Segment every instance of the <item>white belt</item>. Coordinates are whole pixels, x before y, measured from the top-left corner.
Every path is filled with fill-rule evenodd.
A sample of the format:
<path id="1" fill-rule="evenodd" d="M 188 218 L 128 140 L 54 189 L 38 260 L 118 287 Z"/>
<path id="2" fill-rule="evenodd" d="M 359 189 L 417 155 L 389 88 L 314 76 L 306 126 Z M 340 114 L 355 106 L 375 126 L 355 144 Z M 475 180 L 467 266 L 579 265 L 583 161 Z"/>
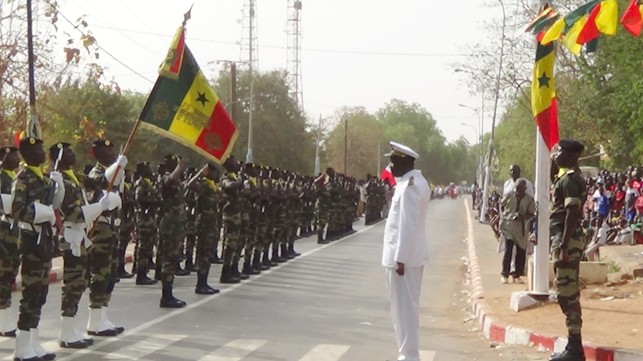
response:
<path id="1" fill-rule="evenodd" d="M 13 223 L 13 219 L 8 216 L 4 214 L 3 214 L 1 215 L 0 216 L 0 221 L 2 221 L 11 224 Z"/>
<path id="2" fill-rule="evenodd" d="M 19 221 L 18 223 L 18 227 L 24 230 L 33 231 L 40 233 L 42 228 L 40 225 L 32 224 L 27 222 Z"/>
<path id="3" fill-rule="evenodd" d="M 71 228 L 86 229 L 86 224 L 84 223 L 73 222 L 69 222 L 65 221 L 64 223 L 63 221 L 63 226 L 66 227 Z"/>
<path id="4" fill-rule="evenodd" d="M 99 216 L 98 219 L 99 222 L 104 223 L 109 225 L 113 225 L 117 227 L 119 226 L 121 222 L 119 218 L 115 218 L 113 222 L 108 218 L 104 216 Z"/>

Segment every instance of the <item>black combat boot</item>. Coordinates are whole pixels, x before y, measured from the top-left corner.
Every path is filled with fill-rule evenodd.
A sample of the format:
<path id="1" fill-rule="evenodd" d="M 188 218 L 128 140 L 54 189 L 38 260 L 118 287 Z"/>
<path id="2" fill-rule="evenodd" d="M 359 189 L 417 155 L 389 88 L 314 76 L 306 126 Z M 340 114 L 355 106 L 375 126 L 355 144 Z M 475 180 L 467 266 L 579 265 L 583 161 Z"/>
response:
<path id="1" fill-rule="evenodd" d="M 292 258 L 296 257 L 301 255 L 301 253 L 295 251 L 294 248 L 294 241 L 290 241 L 288 245 L 288 252 L 289 256 L 292 256 Z"/>
<path id="2" fill-rule="evenodd" d="M 185 270 L 185 271 L 194 272 L 197 270 L 194 267 L 193 254 L 193 250 L 191 249 L 187 249 L 186 251 Z"/>
<path id="3" fill-rule="evenodd" d="M 233 262 L 231 266 L 231 272 L 232 276 L 239 279 L 240 280 L 244 280 L 249 278 L 249 275 L 240 273 L 239 270 L 238 260 L 237 260 Z"/>
<path id="4" fill-rule="evenodd" d="M 293 258 L 295 257 L 289 253 L 288 248 L 288 244 L 286 243 L 282 243 L 280 246 L 280 252 L 281 250 L 280 256 L 286 261 Z"/>
<path id="5" fill-rule="evenodd" d="M 150 279 L 147 275 L 147 271 L 141 267 L 138 268 L 136 280 L 136 285 L 152 285 L 157 283 L 158 281 L 154 279 Z"/>
<path id="6" fill-rule="evenodd" d="M 325 244 L 329 243 L 328 241 L 324 239 L 324 232 L 323 230 L 319 230 L 318 233 L 318 239 L 317 243 L 320 244 Z"/>
<path id="7" fill-rule="evenodd" d="M 242 273 L 248 275 L 256 275 L 260 273 L 261 272 L 260 268 L 259 270 L 255 270 L 253 266 L 252 259 L 252 255 L 251 253 L 247 253 L 244 258 L 244 263 Z"/>
<path id="8" fill-rule="evenodd" d="M 270 247 L 266 246 L 264 248 L 261 265 L 262 266 L 262 270 L 265 270 L 270 269 L 273 265 L 271 261 L 270 262 L 269 253 Z"/>
<path id="9" fill-rule="evenodd" d="M 285 260 L 280 257 L 279 254 L 279 247 L 278 243 L 274 243 L 272 247 L 272 253 L 271 262 L 277 264 L 274 264 L 274 265 L 285 262 Z"/>
<path id="10" fill-rule="evenodd" d="M 118 272 L 118 277 L 122 279 L 126 279 L 133 278 L 134 276 L 134 274 L 130 273 L 125 270 L 125 264 L 123 263 L 119 263 Z"/>
<path id="11" fill-rule="evenodd" d="M 548 359 L 551 361 L 584 361 L 586 360 L 583 347 L 582 342 L 580 335 L 573 335 L 568 338 L 568 343 L 565 349 L 562 353 L 555 353 Z"/>
<path id="12" fill-rule="evenodd" d="M 220 283 L 225 284 L 229 284 L 238 283 L 240 282 L 240 278 L 234 278 L 232 274 L 230 269 L 230 265 L 226 265 L 224 264 L 222 268 L 222 270 L 220 278 Z"/>
<path id="13" fill-rule="evenodd" d="M 197 274 L 197 283 L 195 289 L 195 293 L 199 294 L 208 295 L 219 293 L 219 290 L 212 287 L 208 285 L 207 280 L 208 276 L 208 272 L 200 272 L 200 270 Z"/>
<path id="14" fill-rule="evenodd" d="M 181 268 L 180 263 L 177 262 L 176 267 L 175 276 L 187 276 L 191 274 L 191 273 L 187 268 L 187 266 L 185 269 Z"/>
<path id="15" fill-rule="evenodd" d="M 178 299 L 173 296 L 173 287 L 172 283 L 168 282 L 163 282 L 162 295 L 160 302 L 160 308 L 181 308 L 186 306 L 185 302 Z"/>
<path id="16" fill-rule="evenodd" d="M 256 272 L 257 270 L 257 274 L 262 273 L 260 272 L 265 269 L 262 267 L 261 258 L 261 252 L 259 249 L 255 249 L 253 256 L 251 268 L 252 267 Z"/>

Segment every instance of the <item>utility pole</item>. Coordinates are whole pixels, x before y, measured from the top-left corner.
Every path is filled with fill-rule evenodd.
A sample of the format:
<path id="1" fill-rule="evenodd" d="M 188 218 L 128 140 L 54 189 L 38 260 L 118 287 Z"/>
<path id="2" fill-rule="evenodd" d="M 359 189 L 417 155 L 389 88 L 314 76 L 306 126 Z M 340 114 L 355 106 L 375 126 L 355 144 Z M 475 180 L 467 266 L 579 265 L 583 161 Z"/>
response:
<path id="1" fill-rule="evenodd" d="M 230 77 L 231 75 L 230 84 L 230 88 L 231 116 L 233 121 L 236 122 L 237 120 L 237 69 L 236 62 L 231 62 L 230 66 Z"/>
<path id="2" fill-rule="evenodd" d="M 343 172 L 346 176 L 347 172 L 347 157 L 348 137 L 348 118 L 349 117 L 345 116 L 344 121 L 345 134 L 344 135 L 344 167 Z"/>
<path id="3" fill-rule="evenodd" d="M 256 51 L 257 49 L 256 26 L 256 0 L 245 0 L 243 14 L 243 31 L 241 45 L 241 53 L 242 59 L 247 56 L 247 63 L 249 67 L 249 94 L 248 127 L 248 142 L 247 147 L 246 162 L 253 162 L 253 132 L 254 92 L 254 71 L 256 67 L 257 59 Z"/>

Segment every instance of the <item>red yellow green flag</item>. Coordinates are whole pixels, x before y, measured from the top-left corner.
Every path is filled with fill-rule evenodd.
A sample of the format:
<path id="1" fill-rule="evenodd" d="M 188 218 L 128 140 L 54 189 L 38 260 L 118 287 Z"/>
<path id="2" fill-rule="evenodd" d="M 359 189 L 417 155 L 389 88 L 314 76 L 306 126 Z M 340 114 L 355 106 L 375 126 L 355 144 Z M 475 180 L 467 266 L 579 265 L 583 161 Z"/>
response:
<path id="1" fill-rule="evenodd" d="M 588 43 L 588 42 L 598 38 L 600 35 L 600 31 L 596 23 L 596 20 L 602 8 L 601 4 L 599 4 L 594 7 L 590 13 L 586 23 L 580 32 L 576 40 L 576 43 L 582 45 Z"/>
<path id="2" fill-rule="evenodd" d="M 185 27 L 181 25 L 177 30 L 174 37 L 167 54 L 166 57 L 159 67 L 159 74 L 172 79 L 176 79 L 178 78 L 184 56 L 185 44 Z"/>
<path id="3" fill-rule="evenodd" d="M 626 10 L 621 20 L 621 23 L 625 28 L 630 33 L 635 36 L 639 36 L 643 29 L 643 1 L 639 0 L 632 0 L 632 1 Z"/>
<path id="4" fill-rule="evenodd" d="M 554 73 L 555 58 L 556 56 L 554 43 L 550 43 L 546 45 L 538 43 L 533 74 L 531 95 L 532 99 L 532 111 L 536 123 L 545 143 L 550 151 L 559 139 L 555 84 Z"/>
<path id="5" fill-rule="evenodd" d="M 238 136 L 237 128 L 227 113 L 214 90 L 209 84 L 187 45 L 183 44 L 182 59 L 178 60 L 180 64 L 176 79 L 163 76 L 159 76 L 143 109 L 140 120 L 143 126 L 161 135 L 172 139 L 192 149 L 209 159 L 221 165 L 228 157 Z"/>
<path id="6" fill-rule="evenodd" d="M 596 18 L 595 22 L 597 27 L 601 33 L 612 36 L 616 34 L 617 29 L 618 15 L 618 4 L 617 0 L 603 0 L 600 5 L 600 10 Z"/>

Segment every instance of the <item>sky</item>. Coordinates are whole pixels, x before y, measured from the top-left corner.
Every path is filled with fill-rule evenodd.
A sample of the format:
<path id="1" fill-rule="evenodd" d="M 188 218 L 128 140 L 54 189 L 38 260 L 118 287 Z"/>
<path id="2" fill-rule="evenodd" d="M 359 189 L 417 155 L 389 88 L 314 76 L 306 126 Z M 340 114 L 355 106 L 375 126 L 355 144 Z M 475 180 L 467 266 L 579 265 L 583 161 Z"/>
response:
<path id="1" fill-rule="evenodd" d="M 370 112 L 376 111 L 393 98 L 419 104 L 431 113 L 448 142 L 463 136 L 472 144 L 476 143 L 480 120 L 473 110 L 459 106 L 480 107 L 480 97 L 470 95 L 466 76 L 455 72 L 456 63 L 464 61 L 468 46 L 485 38 L 483 22 L 491 10 L 482 6 L 483 0 L 447 1 L 407 0 L 302 0 L 301 23 L 301 60 L 304 109 L 309 119 L 315 122 L 319 117 L 332 119 L 337 109 L 346 106 L 363 106 Z M 83 15 L 101 48 L 100 64 L 107 67 L 106 76 L 117 82 L 122 89 L 149 92 L 157 75 L 158 65 L 165 55 L 172 37 L 183 19 L 183 15 L 193 4 L 192 17 L 187 24 L 187 42 L 206 76 L 213 77 L 221 69 L 216 60 L 240 60 L 241 20 L 244 0 L 59 0 L 62 25 Z M 287 0 L 257 0 L 258 69 L 262 71 L 287 68 Z M 482 131 L 489 131 L 489 121 Z"/>

